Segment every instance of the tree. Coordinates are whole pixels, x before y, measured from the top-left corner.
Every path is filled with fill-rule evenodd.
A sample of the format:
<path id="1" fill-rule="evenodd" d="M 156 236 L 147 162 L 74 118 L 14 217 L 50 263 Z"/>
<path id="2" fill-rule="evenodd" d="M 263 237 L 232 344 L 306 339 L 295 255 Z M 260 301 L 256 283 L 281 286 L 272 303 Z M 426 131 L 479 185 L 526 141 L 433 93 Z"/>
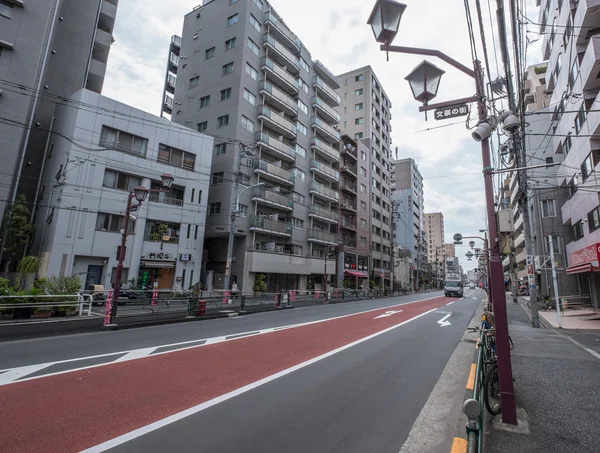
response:
<path id="1" fill-rule="evenodd" d="M 34 256 L 24 256 L 19 262 L 17 266 L 17 271 L 20 275 L 19 278 L 21 287 L 24 287 L 27 277 L 27 275 L 36 273 L 38 271 L 40 264 L 40 259 Z"/>
<path id="2" fill-rule="evenodd" d="M 8 211 L 5 217 L 7 232 L 7 242 L 4 250 L 7 255 L 6 260 L 5 272 L 9 273 L 12 263 L 20 261 L 24 254 L 26 248 L 33 242 L 35 227 L 30 222 L 30 218 L 31 214 L 26 197 L 23 195 L 19 195 Z"/>

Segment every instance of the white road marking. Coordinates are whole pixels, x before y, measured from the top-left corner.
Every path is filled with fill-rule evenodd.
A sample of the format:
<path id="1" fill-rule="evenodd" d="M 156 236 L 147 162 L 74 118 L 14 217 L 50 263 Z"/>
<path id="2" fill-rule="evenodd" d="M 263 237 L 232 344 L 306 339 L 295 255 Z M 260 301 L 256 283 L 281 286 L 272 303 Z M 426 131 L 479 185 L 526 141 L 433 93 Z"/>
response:
<path id="1" fill-rule="evenodd" d="M 314 358 L 257 381 L 208 401 L 130 432 L 85 450 L 79 453 L 100 453 L 108 450 L 140 437 L 190 416 L 249 391 L 308 366 L 362 343 L 391 331 L 412 321 L 435 311 L 435 308 L 415 317 L 353 342 Z"/>
<path id="2" fill-rule="evenodd" d="M 158 348 L 152 347 L 150 348 L 145 348 L 134 350 L 120 357 L 114 361 L 115 363 L 119 362 L 123 362 L 137 359 L 149 356 L 153 352 Z"/>
<path id="3" fill-rule="evenodd" d="M 453 301 L 446 304 L 447 305 L 451 305 L 455 303 L 457 301 Z"/>
<path id="4" fill-rule="evenodd" d="M 600 359 L 600 354 L 593 350 L 585 346 L 576 340 L 575 340 L 567 335 L 561 334 L 563 336 L 567 339 L 587 352 L 593 356 L 598 359 Z M 2 375 L 0 375 L 0 380 L 2 377 Z"/>
<path id="5" fill-rule="evenodd" d="M 404 310 L 399 310 L 395 311 L 391 310 L 393 311 L 388 311 L 383 314 L 376 317 L 373 319 L 378 319 L 391 316 L 397 313 L 399 313 L 403 311 Z"/>
<path id="6" fill-rule="evenodd" d="M 440 327 L 443 327 L 451 325 L 452 324 L 448 321 L 447 320 L 451 315 L 451 313 L 443 317 L 441 320 L 437 321 L 438 324 L 440 324 Z"/>
<path id="7" fill-rule="evenodd" d="M 305 326 L 329 321 L 397 307 L 426 301 L 442 297 L 436 296 L 427 298 L 384 307 L 375 308 L 359 312 L 311 321 L 302 323 L 283 326 L 264 329 L 257 333 L 256 330 L 246 332 L 229 334 L 228 336 L 237 336 L 234 338 L 226 339 L 225 335 L 208 339 L 204 338 L 169 344 L 162 344 L 147 348 L 142 348 L 135 350 L 127 350 L 76 358 L 0 370 L 0 386 L 16 383 L 16 379 L 20 379 L 19 382 L 37 379 L 110 365 L 118 361 L 128 361 L 142 358 L 148 355 L 145 351 L 152 349 L 169 348 L 183 346 L 180 348 L 154 353 L 152 357 L 205 346 L 222 342 L 234 341 L 246 338 L 245 334 L 254 336 L 267 334 L 275 331 Z M 98 364 L 79 367 L 22 379 L 21 378 L 37 371 L 51 366 L 57 364 L 69 363 L 111 356 L 119 356 L 113 360 Z M 123 360 L 117 360 L 123 355 L 130 358 Z M 39 367 L 33 371 L 27 371 L 32 367 Z M 196 343 L 205 340 L 201 345 Z M 12 379 L 11 376 L 17 376 Z"/>

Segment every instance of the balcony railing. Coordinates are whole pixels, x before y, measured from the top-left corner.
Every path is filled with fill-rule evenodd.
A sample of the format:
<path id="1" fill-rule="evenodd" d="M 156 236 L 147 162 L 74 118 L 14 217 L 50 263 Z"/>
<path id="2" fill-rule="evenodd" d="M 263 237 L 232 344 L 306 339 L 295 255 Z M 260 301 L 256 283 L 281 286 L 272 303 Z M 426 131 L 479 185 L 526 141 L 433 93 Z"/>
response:
<path id="1" fill-rule="evenodd" d="M 287 26 L 270 11 L 267 11 L 264 16 L 265 25 L 271 25 L 276 32 L 280 35 L 280 39 L 282 39 L 282 42 L 294 52 L 298 54 L 300 53 L 301 43 L 299 39 L 287 28 Z"/>
<path id="2" fill-rule="evenodd" d="M 267 77 L 274 81 L 287 91 L 293 94 L 297 94 L 299 89 L 299 84 L 297 79 L 276 63 L 269 57 L 266 56 L 261 59 L 261 68 L 267 72 Z"/>
<path id="3" fill-rule="evenodd" d="M 293 206 L 294 204 L 293 200 L 279 193 L 265 189 L 265 188 L 258 187 L 254 188 L 252 200 L 254 201 L 261 202 L 271 205 L 275 205 L 281 209 L 289 210 L 293 210 Z"/>
<path id="4" fill-rule="evenodd" d="M 356 201 L 352 200 L 345 198 L 347 199 L 342 199 L 340 203 L 340 208 L 343 209 L 353 211 L 357 211 L 357 205 Z"/>
<path id="5" fill-rule="evenodd" d="M 148 234 L 144 235 L 144 241 L 149 242 L 161 242 L 167 244 L 178 244 L 179 242 L 179 237 L 169 236 L 161 236 L 157 233 L 151 233 L 153 234 Z"/>
<path id="6" fill-rule="evenodd" d="M 340 156 L 339 155 L 339 151 L 327 143 L 314 136 L 311 139 L 311 148 L 316 150 L 320 152 L 320 153 L 326 160 L 331 161 L 339 161 Z"/>
<path id="7" fill-rule="evenodd" d="M 289 223 L 282 222 L 263 217 L 264 216 L 252 216 L 250 224 L 250 230 L 255 231 L 264 231 L 270 234 L 274 234 L 284 236 L 292 236 L 292 225 Z"/>
<path id="8" fill-rule="evenodd" d="M 308 241 L 312 241 L 330 244 L 337 245 L 337 236 L 336 234 L 323 231 L 315 229 L 308 229 Z"/>
<path id="9" fill-rule="evenodd" d="M 355 238 L 345 236 L 342 240 L 342 244 L 349 247 L 356 248 L 357 244 L 357 242 Z"/>
<path id="10" fill-rule="evenodd" d="M 311 116 L 311 124 L 313 128 L 331 143 L 339 143 L 340 137 L 340 132 L 332 127 L 316 116 Z M 338 153 L 339 156 L 339 150 Z"/>
<path id="11" fill-rule="evenodd" d="M 354 183 L 347 181 L 343 180 L 340 185 L 342 189 L 355 193 L 357 192 L 357 184 L 355 181 Z"/>
<path id="12" fill-rule="evenodd" d="M 297 115 L 297 108 L 298 110 L 297 102 L 291 97 L 283 91 L 278 88 L 266 80 L 262 80 L 261 83 L 260 93 L 266 96 L 269 100 L 275 104 L 280 108 L 290 115 L 295 116 Z"/>
<path id="13" fill-rule="evenodd" d="M 171 53 L 170 56 L 170 60 L 169 58 L 170 63 L 174 65 L 174 66 L 178 66 L 179 62 L 179 56 L 174 54 L 175 53 Z"/>
<path id="14" fill-rule="evenodd" d="M 264 160 L 256 160 L 254 166 L 255 170 L 259 172 L 268 178 L 276 180 L 283 184 L 294 185 L 294 178 L 293 174 L 289 171 L 278 166 L 268 162 Z"/>
<path id="15" fill-rule="evenodd" d="M 355 176 L 357 176 L 357 166 L 348 162 L 344 162 L 342 166 L 342 171 L 349 173 Z"/>
<path id="16" fill-rule="evenodd" d="M 357 223 L 355 217 L 354 219 L 346 218 L 348 217 L 343 217 L 342 219 L 341 226 L 348 229 L 355 230 L 357 229 Z"/>
<path id="17" fill-rule="evenodd" d="M 320 162 L 312 158 L 311 163 L 311 170 L 315 169 L 315 171 L 319 172 L 330 179 L 337 181 L 339 180 L 339 172 L 331 167 Z"/>
<path id="18" fill-rule="evenodd" d="M 258 105 L 258 117 L 265 122 L 272 128 L 289 138 L 295 138 L 297 133 L 296 125 L 281 115 L 276 113 L 265 105 Z"/>
<path id="19" fill-rule="evenodd" d="M 331 88 L 322 78 L 318 76 L 313 76 L 313 86 L 319 89 L 319 92 L 323 94 L 323 99 L 327 102 L 334 107 L 339 106 L 341 102 L 341 99 L 334 89 Z"/>
<path id="20" fill-rule="evenodd" d="M 181 46 L 181 37 L 176 35 L 173 35 L 171 38 L 171 43 L 177 46 Z"/>
<path id="21" fill-rule="evenodd" d="M 336 89 L 340 88 L 340 87 L 337 81 L 337 77 L 321 62 L 318 60 L 314 60 L 313 64 L 315 71 L 332 87 L 330 88 Z"/>
<path id="22" fill-rule="evenodd" d="M 169 108 L 172 109 L 174 101 L 173 98 L 167 95 L 165 95 L 164 100 L 164 105 Z"/>
<path id="23" fill-rule="evenodd" d="M 338 223 L 338 213 L 317 205 L 309 205 L 309 216 L 315 216 L 327 219 L 333 223 Z"/>
<path id="24" fill-rule="evenodd" d="M 341 148 L 341 153 L 351 156 L 355 160 L 357 160 L 357 151 L 356 146 L 355 146 L 351 143 L 344 143 L 342 147 Z"/>
<path id="25" fill-rule="evenodd" d="M 276 60 L 281 64 L 286 66 L 289 71 L 295 74 L 299 73 L 298 58 L 291 52 L 272 35 L 265 33 L 263 36 L 263 42 L 265 46 L 269 48 L 273 52 L 269 52 L 269 56 Z"/>
<path id="26" fill-rule="evenodd" d="M 275 154 L 280 157 L 285 159 L 289 161 L 295 161 L 296 156 L 296 152 L 294 148 L 284 143 L 276 138 L 271 136 L 265 132 L 257 131 L 256 135 L 256 139 L 259 145 L 268 151 Z"/>
<path id="27" fill-rule="evenodd" d="M 321 111 L 322 115 L 328 117 L 327 119 L 331 121 L 332 124 L 339 124 L 340 120 L 340 114 L 332 108 L 327 105 L 319 96 L 312 96 L 312 103 L 313 107 Z"/>
<path id="28" fill-rule="evenodd" d="M 163 193 L 154 193 L 149 195 L 149 201 L 152 202 L 161 203 L 174 206 L 183 206 L 184 201 L 181 199 L 168 197 Z"/>
<path id="29" fill-rule="evenodd" d="M 311 181 L 310 192 L 324 197 L 328 199 L 338 201 L 339 199 L 339 192 L 336 191 L 327 187 L 326 186 L 315 181 Z"/>

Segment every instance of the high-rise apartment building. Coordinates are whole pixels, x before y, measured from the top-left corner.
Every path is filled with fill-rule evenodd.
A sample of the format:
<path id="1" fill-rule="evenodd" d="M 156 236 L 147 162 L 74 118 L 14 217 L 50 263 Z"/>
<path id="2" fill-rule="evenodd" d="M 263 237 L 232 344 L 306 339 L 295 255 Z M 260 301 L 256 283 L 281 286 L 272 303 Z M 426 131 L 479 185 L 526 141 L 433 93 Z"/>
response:
<path id="1" fill-rule="evenodd" d="M 445 243 L 447 244 L 443 244 L 445 258 L 453 258 L 456 256 L 455 251 L 455 245 L 452 243 Z"/>
<path id="2" fill-rule="evenodd" d="M 371 249 L 371 277 L 378 286 L 389 286 L 391 281 L 391 254 L 393 247 L 390 175 L 391 169 L 391 103 L 381 84 L 370 66 L 366 66 L 338 75 L 337 80 L 339 87 L 337 91 L 341 101 L 338 111 L 340 112 L 340 128 L 347 134 L 364 144 L 365 149 L 360 151 L 358 162 L 359 178 L 366 179 L 365 189 L 360 182 L 359 189 L 371 195 L 367 201 L 367 208 L 371 215 L 371 235 L 366 237 Z M 361 223 L 365 219 L 358 212 Z"/>
<path id="3" fill-rule="evenodd" d="M 0 116 L 9 120 L 0 123 L 0 147 L 2 151 L 4 184 L 0 188 L 0 200 L 10 200 L 0 204 L 0 218 L 17 193 L 24 193 L 30 201 L 34 202 L 40 189 L 39 180 L 48 150 L 48 137 L 54 123 L 53 117 L 55 105 L 83 88 L 99 93 L 102 89 L 118 4 L 118 0 L 3 0 L 0 4 Z"/>
<path id="4" fill-rule="evenodd" d="M 227 241 L 235 177 L 241 183 L 232 267 L 232 279 L 241 291 L 252 291 L 256 274 L 265 274 L 268 290 L 318 288 L 338 283 L 331 278 L 336 271 L 341 275 L 344 264 L 331 258 L 325 260 L 344 239 L 350 246 L 361 237 L 357 235 L 357 175 L 355 165 L 358 149 L 353 139 L 341 140 L 338 108 L 340 101 L 337 79 L 320 61 L 313 61 L 310 53 L 268 2 L 263 0 L 211 0 L 185 15 L 178 58 L 168 59 L 176 73 L 168 69 L 166 85 L 170 84 L 168 75 L 177 75 L 172 97 L 171 120 L 215 137 L 211 174 L 205 246 L 206 268 L 214 274 L 214 286 L 222 289 L 226 260 Z M 243 154 L 238 172 L 238 155 Z"/>
<path id="5" fill-rule="evenodd" d="M 428 213 L 424 214 L 424 225 L 427 236 L 427 247 L 428 261 L 432 271 L 432 278 L 437 281 L 437 285 L 439 288 L 444 279 L 444 255 L 443 251 L 444 237 L 444 218 L 443 213 L 439 212 L 437 213 Z"/>

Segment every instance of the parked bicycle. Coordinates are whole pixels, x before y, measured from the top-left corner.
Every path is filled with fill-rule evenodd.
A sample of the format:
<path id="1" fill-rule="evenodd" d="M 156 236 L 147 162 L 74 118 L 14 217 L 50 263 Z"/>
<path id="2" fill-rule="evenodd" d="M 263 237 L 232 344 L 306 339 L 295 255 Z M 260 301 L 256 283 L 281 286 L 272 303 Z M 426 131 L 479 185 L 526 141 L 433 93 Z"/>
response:
<path id="1" fill-rule="evenodd" d="M 555 299 L 549 296 L 542 296 L 538 297 L 538 301 L 537 305 L 539 310 L 547 311 L 548 310 L 556 310 L 556 303 Z M 562 299 L 559 299 L 559 309 L 563 312 L 563 303 Z M 527 300 L 527 307 L 531 310 L 531 300 Z"/>

